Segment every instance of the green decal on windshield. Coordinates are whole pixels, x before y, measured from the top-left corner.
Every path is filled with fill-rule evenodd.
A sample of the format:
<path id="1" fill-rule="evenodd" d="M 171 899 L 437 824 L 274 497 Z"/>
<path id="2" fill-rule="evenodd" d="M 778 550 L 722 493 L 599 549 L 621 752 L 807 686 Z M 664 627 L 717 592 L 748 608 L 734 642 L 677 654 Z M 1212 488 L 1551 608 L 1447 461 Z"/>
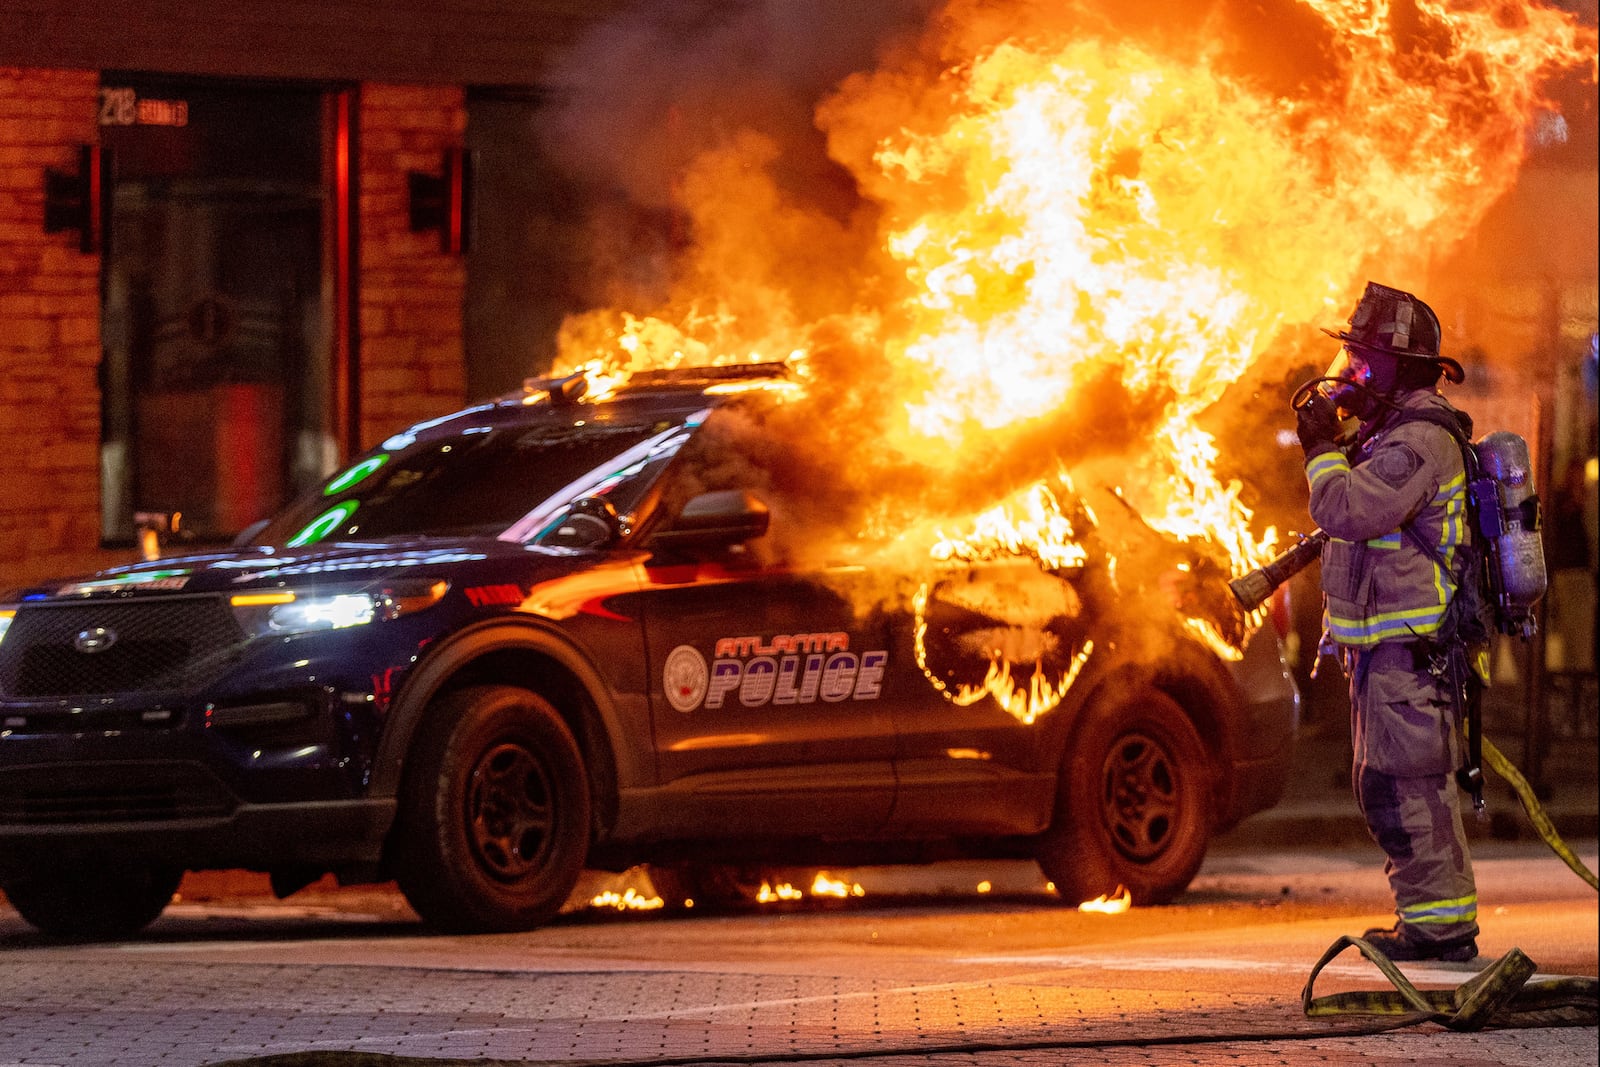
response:
<path id="1" fill-rule="evenodd" d="M 389 454 L 381 454 L 369 458 L 351 467 L 331 480 L 323 490 L 324 496 L 330 496 L 344 491 L 359 483 L 375 472 L 389 460 Z"/>
<path id="2" fill-rule="evenodd" d="M 287 542 L 288 547 L 299 547 L 318 542 L 325 538 L 340 524 L 355 512 L 358 506 L 357 501 L 345 501 L 331 508 L 320 515 Z"/>

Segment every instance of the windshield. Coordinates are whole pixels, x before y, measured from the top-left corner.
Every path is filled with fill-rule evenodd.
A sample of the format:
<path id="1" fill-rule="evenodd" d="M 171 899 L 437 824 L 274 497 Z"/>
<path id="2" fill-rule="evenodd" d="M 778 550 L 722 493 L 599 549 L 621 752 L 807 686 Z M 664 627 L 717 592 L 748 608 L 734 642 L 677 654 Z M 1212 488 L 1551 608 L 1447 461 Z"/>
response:
<path id="1" fill-rule="evenodd" d="M 321 489 L 296 502 L 252 538 L 252 543 L 298 547 L 328 540 L 360 540 L 414 536 L 498 536 L 513 540 L 537 540 L 574 500 L 604 495 L 620 515 L 633 511 L 653 479 L 698 421 L 677 415 L 643 422 L 596 418 L 592 407 L 549 415 L 536 424 L 464 426 L 458 433 L 430 437 L 410 443 L 399 437 L 400 448 L 373 452 L 328 480 Z"/>

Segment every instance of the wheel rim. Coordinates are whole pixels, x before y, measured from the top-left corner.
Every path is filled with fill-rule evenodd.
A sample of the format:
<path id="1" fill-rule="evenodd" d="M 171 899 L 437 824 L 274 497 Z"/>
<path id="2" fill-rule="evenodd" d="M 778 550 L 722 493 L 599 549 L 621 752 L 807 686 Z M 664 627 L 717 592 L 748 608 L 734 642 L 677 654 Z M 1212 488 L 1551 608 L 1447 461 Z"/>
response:
<path id="1" fill-rule="evenodd" d="M 486 870 L 497 878 L 507 881 L 520 879 L 542 867 L 554 833 L 554 815 L 550 774 L 544 764 L 525 745 L 506 741 L 487 750 L 474 767 L 468 784 L 466 812 L 472 849 Z"/>
<path id="2" fill-rule="evenodd" d="M 1104 764 L 1102 780 L 1103 818 L 1116 848 L 1129 859 L 1145 862 L 1155 859 L 1165 851 L 1175 834 L 1180 815 L 1178 784 L 1179 774 L 1175 762 L 1163 746 L 1143 734 L 1124 734 L 1111 749 Z"/>

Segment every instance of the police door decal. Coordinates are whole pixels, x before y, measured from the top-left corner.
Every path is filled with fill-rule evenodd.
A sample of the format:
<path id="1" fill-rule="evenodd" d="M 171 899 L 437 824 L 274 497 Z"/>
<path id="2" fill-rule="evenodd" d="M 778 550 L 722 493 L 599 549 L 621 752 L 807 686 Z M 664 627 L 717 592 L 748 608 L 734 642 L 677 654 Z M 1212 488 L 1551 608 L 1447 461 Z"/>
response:
<path id="1" fill-rule="evenodd" d="M 747 708 L 878 699 L 888 659 L 887 650 L 850 651 L 850 635 L 844 632 L 777 635 L 769 639 L 750 636 L 717 639 L 711 664 L 693 645 L 679 645 L 669 653 L 663 667 L 663 686 L 669 705 L 685 714 L 703 708 L 713 710 L 737 704 Z"/>

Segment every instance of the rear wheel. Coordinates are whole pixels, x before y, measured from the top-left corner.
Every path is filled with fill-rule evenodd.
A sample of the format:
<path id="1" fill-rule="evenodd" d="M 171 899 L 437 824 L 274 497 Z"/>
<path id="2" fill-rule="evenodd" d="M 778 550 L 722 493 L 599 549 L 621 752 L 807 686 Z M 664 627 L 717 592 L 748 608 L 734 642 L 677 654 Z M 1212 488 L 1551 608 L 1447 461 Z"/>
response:
<path id="1" fill-rule="evenodd" d="M 104 940 L 132 935 L 156 919 L 171 900 L 184 874 L 181 869 L 137 863 L 117 863 L 76 866 L 47 866 L 5 878 L 0 887 L 21 916 L 44 933 L 58 937 L 86 940 Z"/>
<path id="2" fill-rule="evenodd" d="M 399 887 L 424 920 L 443 930 L 458 932 L 514 931 L 533 928 L 558 913 L 582 874 L 589 841 L 590 799 L 583 758 L 570 729 L 549 703 L 531 691 L 509 686 L 481 686 L 450 693 L 437 701 L 413 744 L 403 784 L 393 849 Z"/>
<path id="3" fill-rule="evenodd" d="M 1054 822 L 1041 841 L 1036 858 L 1062 899 L 1075 903 L 1126 888 L 1136 904 L 1165 903 L 1183 892 L 1198 871 L 1208 844 L 1212 817 L 1210 753 L 1182 709 L 1166 694 L 1148 685 L 1138 686 L 1087 712 L 1090 717 L 1080 726 L 1062 762 Z"/>

